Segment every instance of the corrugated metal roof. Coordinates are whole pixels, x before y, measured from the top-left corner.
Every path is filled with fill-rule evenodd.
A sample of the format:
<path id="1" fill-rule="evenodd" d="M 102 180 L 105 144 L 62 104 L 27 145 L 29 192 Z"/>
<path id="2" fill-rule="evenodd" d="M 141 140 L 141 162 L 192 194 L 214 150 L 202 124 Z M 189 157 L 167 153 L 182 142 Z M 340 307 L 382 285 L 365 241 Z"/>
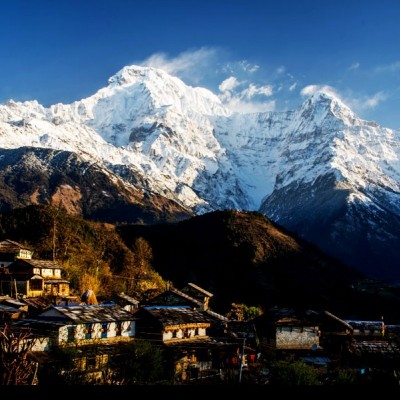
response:
<path id="1" fill-rule="evenodd" d="M 188 308 L 182 307 L 144 307 L 144 309 L 154 317 L 160 321 L 163 327 L 174 325 L 178 325 L 194 323 L 211 323 L 212 321 L 199 311 Z"/>

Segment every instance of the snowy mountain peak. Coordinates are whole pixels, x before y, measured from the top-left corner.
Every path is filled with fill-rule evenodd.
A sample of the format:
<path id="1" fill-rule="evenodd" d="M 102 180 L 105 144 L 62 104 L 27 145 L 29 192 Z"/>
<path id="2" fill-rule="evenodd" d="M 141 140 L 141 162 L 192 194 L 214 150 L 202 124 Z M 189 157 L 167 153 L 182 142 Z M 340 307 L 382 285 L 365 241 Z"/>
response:
<path id="1" fill-rule="evenodd" d="M 168 74 L 162 70 L 150 67 L 146 67 L 134 65 L 130 65 L 123 68 L 114 75 L 107 80 L 110 86 L 120 85 L 118 86 L 130 85 L 139 81 L 143 81 L 147 79 L 158 79 L 156 78 L 167 79 L 171 77 Z"/>
<path id="2" fill-rule="evenodd" d="M 300 108 L 303 116 L 309 116 L 321 123 L 324 118 L 331 116 L 338 118 L 347 125 L 352 125 L 356 120 L 360 120 L 354 112 L 335 94 L 331 91 L 326 89 L 320 89 L 311 94 L 303 103 Z"/>
<path id="3" fill-rule="evenodd" d="M 160 69 L 135 65 L 131 65 L 123 68 L 108 80 L 109 88 L 120 86 L 128 89 L 136 85 L 140 86 L 141 90 L 145 90 L 155 101 L 157 107 L 169 106 L 173 105 L 179 108 L 183 106 L 187 109 L 197 110 L 201 113 L 223 115 L 229 115 L 230 113 L 222 104 L 219 98 L 209 90 L 199 87 L 192 87 L 187 85 L 181 80 Z M 107 88 L 104 88 L 101 93 L 107 93 Z"/>

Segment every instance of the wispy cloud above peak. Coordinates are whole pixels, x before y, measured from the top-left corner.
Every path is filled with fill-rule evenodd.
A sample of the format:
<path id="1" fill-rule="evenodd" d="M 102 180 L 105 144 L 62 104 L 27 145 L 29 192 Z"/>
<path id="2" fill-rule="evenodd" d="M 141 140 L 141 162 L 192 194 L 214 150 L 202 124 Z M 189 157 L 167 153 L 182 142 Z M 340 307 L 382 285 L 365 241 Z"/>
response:
<path id="1" fill-rule="evenodd" d="M 365 96 L 359 99 L 354 99 L 350 100 L 350 104 L 355 110 L 359 110 L 359 111 L 367 109 L 372 109 L 376 108 L 379 104 L 387 99 L 387 95 L 382 91 L 380 91 L 371 96 Z"/>
<path id="2" fill-rule="evenodd" d="M 170 57 L 165 53 L 155 53 L 145 60 L 138 63 L 138 64 L 161 69 L 170 74 L 193 82 L 197 82 L 201 81 L 204 71 L 207 70 L 210 65 L 215 64 L 217 57 L 217 48 L 210 48 L 204 47 L 202 48 L 193 50 L 189 50 L 181 53 L 174 57 Z"/>
<path id="3" fill-rule="evenodd" d="M 304 87 L 300 92 L 301 96 L 306 97 L 310 96 L 316 93 L 317 92 L 323 92 L 336 97 L 340 98 L 340 96 L 337 92 L 332 86 L 326 85 L 317 85 L 313 84 L 315 85 L 309 85 Z"/>
<path id="4" fill-rule="evenodd" d="M 246 113 L 253 112 L 257 112 L 272 111 L 275 107 L 275 100 L 270 100 L 266 101 L 264 98 L 272 96 L 273 92 L 272 86 L 268 85 L 264 85 L 258 86 L 253 83 L 248 83 L 245 81 L 239 81 L 235 76 L 231 76 L 224 80 L 219 86 L 220 93 L 219 96 L 222 102 L 233 111 Z"/>

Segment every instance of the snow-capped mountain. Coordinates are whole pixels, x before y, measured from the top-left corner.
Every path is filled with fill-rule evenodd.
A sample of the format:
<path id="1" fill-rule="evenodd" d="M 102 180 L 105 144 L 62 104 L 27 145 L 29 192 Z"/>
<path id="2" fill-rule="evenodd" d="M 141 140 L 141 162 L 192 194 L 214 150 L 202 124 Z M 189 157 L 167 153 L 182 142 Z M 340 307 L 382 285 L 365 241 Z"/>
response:
<path id="1" fill-rule="evenodd" d="M 155 193 L 177 203 L 185 210 L 201 213 L 217 209 L 229 208 L 259 210 L 280 224 L 322 247 L 326 251 L 377 277 L 400 280 L 400 257 L 397 253 L 400 237 L 400 132 L 385 128 L 359 118 L 339 99 L 329 93 L 317 92 L 294 111 L 245 114 L 231 113 L 214 94 L 203 88 L 192 88 L 161 70 L 148 67 L 130 66 L 124 68 L 108 80 L 108 85 L 90 97 L 70 104 L 56 104 L 46 109 L 35 101 L 20 103 L 10 101 L 0 106 L 0 148 L 9 150 L 28 147 L 67 151 L 75 154 L 84 163 L 91 165 L 138 191 Z"/>

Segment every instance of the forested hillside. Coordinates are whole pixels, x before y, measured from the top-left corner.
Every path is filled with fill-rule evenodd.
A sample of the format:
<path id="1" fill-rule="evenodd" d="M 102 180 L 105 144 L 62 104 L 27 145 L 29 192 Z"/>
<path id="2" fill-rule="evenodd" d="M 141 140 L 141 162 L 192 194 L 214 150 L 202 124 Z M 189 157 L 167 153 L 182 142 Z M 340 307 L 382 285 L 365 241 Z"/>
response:
<path id="1" fill-rule="evenodd" d="M 70 281 L 71 287 L 77 295 L 90 288 L 96 292 L 98 299 L 109 299 L 113 293 L 122 291 L 143 301 L 163 291 L 168 284 L 180 288 L 190 281 L 213 293 L 210 305 L 213 310 L 226 314 L 231 308 L 232 302 L 265 309 L 275 305 L 300 308 L 326 309 L 345 317 L 377 319 L 384 315 L 386 321 L 399 321 L 400 299 L 399 289 L 364 277 L 359 273 L 325 254 L 312 245 L 274 223 L 262 214 L 256 212 L 218 211 L 191 218 L 180 222 L 148 225 L 127 224 L 119 225 L 85 220 L 81 217 L 68 215 L 63 208 L 56 209 L 46 206 L 30 206 L 0 214 L 0 239 L 11 239 L 30 246 L 34 249 L 34 258 L 54 260 L 64 268 L 64 277 Z"/>

